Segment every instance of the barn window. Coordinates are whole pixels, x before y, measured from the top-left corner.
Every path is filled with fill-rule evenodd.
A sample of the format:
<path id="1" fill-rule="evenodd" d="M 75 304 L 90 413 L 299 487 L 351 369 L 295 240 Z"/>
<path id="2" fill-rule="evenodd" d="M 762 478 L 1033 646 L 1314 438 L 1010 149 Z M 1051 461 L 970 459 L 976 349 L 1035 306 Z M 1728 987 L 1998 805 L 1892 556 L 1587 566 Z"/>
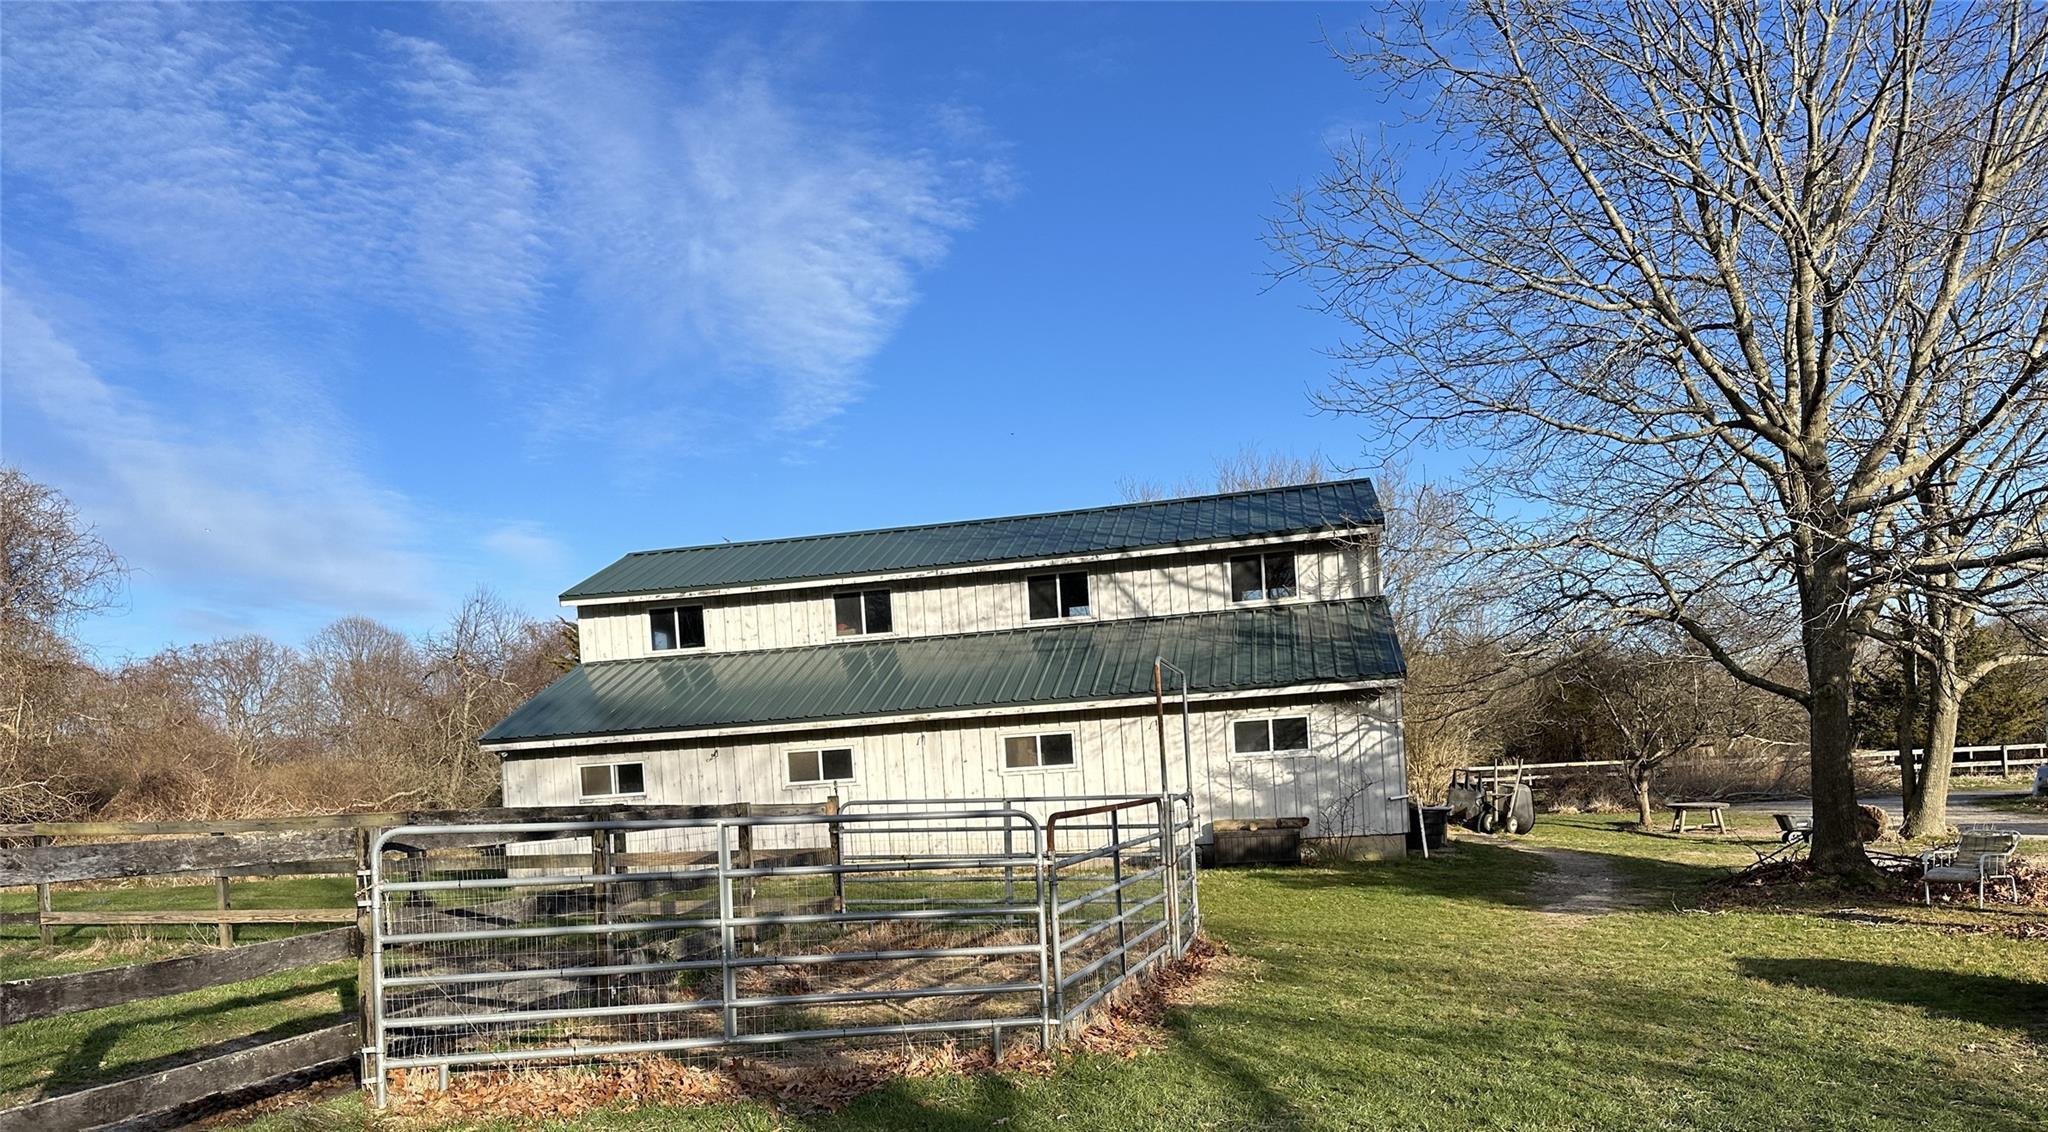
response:
<path id="1" fill-rule="evenodd" d="M 650 649 L 657 652 L 691 648 L 702 648 L 706 644 L 703 609 L 700 605 L 654 609 L 649 611 L 650 633 Z"/>
<path id="2" fill-rule="evenodd" d="M 1037 620 L 1088 616 L 1091 612 L 1088 575 L 1085 570 L 1033 576 L 1027 579 L 1030 619 Z"/>
<path id="3" fill-rule="evenodd" d="M 1309 724 L 1307 716 L 1280 716 L 1276 717 L 1238 720 L 1233 725 L 1233 752 L 1240 755 L 1293 754 L 1306 753 L 1309 749 Z"/>
<path id="4" fill-rule="evenodd" d="M 1007 737 L 1004 741 L 1004 768 L 1010 770 L 1034 769 L 1073 766 L 1075 762 L 1074 740 L 1071 733 L 1055 732 Z"/>
<path id="5" fill-rule="evenodd" d="M 1231 557 L 1229 561 L 1231 593 L 1231 601 L 1238 602 L 1284 598 L 1294 596 L 1296 589 L 1296 565 L 1294 552 L 1289 551 Z"/>
<path id="6" fill-rule="evenodd" d="M 605 764 L 590 764 L 580 767 L 580 796 L 584 799 L 645 794 L 644 764 L 639 762 Z"/>
<path id="7" fill-rule="evenodd" d="M 793 785 L 851 781 L 853 777 L 853 749 L 841 747 L 786 751 L 789 783 Z"/>
<path id="8" fill-rule="evenodd" d="M 843 592 L 834 595 L 836 634 L 841 636 L 892 632 L 891 592 L 885 588 L 872 590 Z"/>

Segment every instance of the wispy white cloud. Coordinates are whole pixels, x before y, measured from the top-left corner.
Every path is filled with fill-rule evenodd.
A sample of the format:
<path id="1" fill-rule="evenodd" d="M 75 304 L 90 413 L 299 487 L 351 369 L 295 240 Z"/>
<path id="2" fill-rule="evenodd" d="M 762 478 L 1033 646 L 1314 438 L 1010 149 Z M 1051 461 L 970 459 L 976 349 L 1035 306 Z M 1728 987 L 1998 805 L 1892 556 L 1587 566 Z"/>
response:
<path id="1" fill-rule="evenodd" d="M 518 6 L 441 35 L 376 33 L 365 58 L 321 49 L 319 30 L 273 8 L 104 6 L 13 10 L 5 46 L 7 170 L 66 200 L 83 227 L 179 285 L 232 296 L 291 289 L 305 301 L 368 300 L 458 326 L 505 366 L 583 319 L 600 319 L 619 353 L 606 372 L 615 387 L 681 386 L 692 393 L 763 382 L 775 393 L 774 424 L 794 430 L 826 422 L 860 390 L 861 371 L 916 299 L 916 273 L 937 261 L 980 204 L 1014 189 L 1001 149 L 968 106 L 941 106 L 893 132 L 792 89 L 798 83 L 761 56 L 737 48 L 690 60 L 658 59 L 599 12 Z M 583 300 L 570 310 L 558 287 Z"/>
<path id="2" fill-rule="evenodd" d="M 239 404 L 229 413 L 166 417 L 139 396 L 102 378 L 91 363 L 21 293 L 0 285 L 0 372 L 4 372 L 10 429 L 21 429 L 21 412 L 36 414 L 66 467 L 65 485 L 84 498 L 95 521 L 118 532 L 119 549 L 149 572 L 173 574 L 193 593 L 248 605 L 309 603 L 386 612 L 420 610 L 431 598 L 432 564 L 415 550 L 416 534 L 403 501 L 369 482 L 335 453 L 332 435 L 301 426 L 261 405 Z"/>
<path id="3" fill-rule="evenodd" d="M 445 10 L 211 5 L 0 6 L 0 127 L 7 197 L 5 390 L 12 434 L 34 423 L 67 452 L 64 485 L 86 499 L 137 565 L 176 585 L 228 595 L 223 603 L 313 602 L 374 612 L 416 607 L 485 562 L 559 570 L 562 550 L 538 525 L 478 520 L 475 506 L 362 451 L 364 404 L 456 407 L 463 415 L 436 423 L 450 457 L 514 433 L 510 450 L 652 478 L 692 450 L 815 445 L 868 381 L 867 367 L 917 301 L 919 280 L 984 206 L 1016 191 L 1004 146 L 969 105 L 882 109 L 819 91 L 811 75 L 776 52 L 646 34 L 646 10 L 535 5 Z M 468 358 L 437 371 L 439 399 L 381 387 L 367 362 L 396 323 Z"/>
<path id="4" fill-rule="evenodd" d="M 560 541 L 548 534 L 539 522 L 523 520 L 501 525 L 487 532 L 480 540 L 480 545 L 485 552 L 518 568 L 559 580 L 559 574 L 569 557 L 567 549 Z"/>

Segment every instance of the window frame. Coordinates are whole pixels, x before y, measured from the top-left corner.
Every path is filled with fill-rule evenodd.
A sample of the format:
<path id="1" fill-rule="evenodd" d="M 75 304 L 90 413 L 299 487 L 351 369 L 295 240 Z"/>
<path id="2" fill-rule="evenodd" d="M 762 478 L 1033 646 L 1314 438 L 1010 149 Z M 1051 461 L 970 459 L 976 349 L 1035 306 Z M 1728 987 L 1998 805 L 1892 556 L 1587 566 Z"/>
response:
<path id="1" fill-rule="evenodd" d="M 1249 553 L 1228 555 L 1225 562 L 1226 588 L 1231 604 L 1248 604 L 1260 602 L 1284 602 L 1301 598 L 1299 551 L 1293 547 L 1277 550 L 1265 550 Z M 1271 587 L 1267 581 L 1269 559 L 1284 557 L 1289 558 L 1294 580 L 1287 594 L 1280 596 L 1270 596 Z M 1259 597 L 1237 596 L 1234 576 L 1237 564 L 1248 560 L 1257 562 L 1259 572 Z"/>
<path id="2" fill-rule="evenodd" d="M 1313 756 L 1316 750 L 1313 718 L 1310 712 L 1302 711 L 1236 717 L 1230 721 L 1229 754 L 1231 758 L 1257 759 L 1262 758 L 1296 758 Z M 1274 725 L 1278 720 L 1302 720 L 1306 745 L 1301 748 L 1278 750 L 1272 748 Z M 1237 726 L 1249 723 L 1265 723 L 1269 748 L 1259 751 L 1244 751 L 1238 747 Z"/>
<path id="3" fill-rule="evenodd" d="M 646 763 L 644 759 L 619 759 L 621 760 L 579 762 L 575 764 L 577 795 L 579 801 L 597 801 L 628 798 L 648 798 Z M 611 792 L 598 794 L 585 793 L 583 789 L 583 775 L 587 769 L 606 768 L 610 780 Z M 641 790 L 628 792 L 619 790 L 619 768 L 628 765 L 640 767 Z"/>
<path id="4" fill-rule="evenodd" d="M 1091 572 L 1085 569 L 1075 570 L 1058 570 L 1027 575 L 1025 579 L 1025 603 L 1026 621 L 1034 623 L 1090 619 L 1096 616 L 1093 600 L 1094 585 Z M 1032 584 L 1049 578 L 1053 581 L 1054 613 L 1044 618 L 1032 614 Z M 1086 612 L 1068 613 L 1069 603 L 1066 599 L 1066 581 L 1076 577 L 1080 578 L 1089 601 L 1082 607 Z"/>
<path id="5" fill-rule="evenodd" d="M 850 743 L 827 743 L 829 744 L 793 745 L 778 748 L 778 756 L 786 790 L 808 790 L 858 784 L 860 763 L 857 746 Z M 819 757 L 819 771 L 823 773 L 823 756 L 826 751 L 847 751 L 850 776 L 845 778 L 823 778 L 804 780 L 793 779 L 790 772 L 789 759 L 793 754 L 816 753 Z"/>
<path id="6" fill-rule="evenodd" d="M 998 751 L 998 772 L 1004 774 L 1037 774 L 1080 770 L 1080 750 L 1077 734 L 1073 729 L 1054 728 L 1043 730 L 1010 732 L 999 734 Z M 1043 762 L 1042 738 L 1049 735 L 1063 735 L 1067 737 L 1072 757 L 1071 761 L 1061 764 L 1047 764 Z M 1011 739 L 1030 738 L 1034 740 L 1034 756 L 1040 760 L 1032 766 L 1009 766 L 1007 749 Z"/>
<path id="7" fill-rule="evenodd" d="M 834 640 L 860 637 L 893 635 L 896 631 L 894 627 L 894 616 L 893 587 L 884 586 L 832 591 L 829 614 L 835 629 Z M 860 613 L 860 629 L 852 631 L 839 630 L 838 605 L 840 598 L 849 596 L 857 597 Z M 874 630 L 867 628 L 869 617 L 868 598 L 877 592 L 886 596 L 889 612 L 889 628 Z"/>
<path id="8" fill-rule="evenodd" d="M 677 652 L 704 650 L 708 648 L 708 632 L 703 603 L 652 606 L 646 610 L 648 630 L 648 651 L 650 655 L 660 655 Z M 654 647 L 654 617 L 662 613 L 672 613 L 676 615 L 671 623 L 672 637 L 678 643 L 666 649 Z M 697 614 L 697 626 L 700 642 L 693 645 L 682 643 L 683 635 L 680 631 L 680 613 L 685 610 L 695 610 Z"/>

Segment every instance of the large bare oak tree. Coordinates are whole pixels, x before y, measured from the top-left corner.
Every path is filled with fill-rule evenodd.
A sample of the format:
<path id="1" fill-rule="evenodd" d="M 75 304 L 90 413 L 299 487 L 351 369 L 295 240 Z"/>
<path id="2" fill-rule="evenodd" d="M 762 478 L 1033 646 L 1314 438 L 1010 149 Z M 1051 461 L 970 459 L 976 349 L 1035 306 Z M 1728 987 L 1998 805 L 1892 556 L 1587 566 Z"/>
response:
<path id="1" fill-rule="evenodd" d="M 1869 868 L 1856 831 L 1850 721 L 1853 656 L 1893 596 L 1949 573 L 2038 559 L 2039 519 L 2008 546 L 1925 559 L 1913 552 L 1917 493 L 1928 484 L 1968 478 L 1993 454 L 2044 445 L 2039 414 L 2048 376 L 2048 12 L 2031 4 L 1680 3 L 1651 0 L 1551 3 L 1484 0 L 1456 13 L 1430 7 L 1391 15 L 1339 49 L 1359 76 L 1416 101 L 1444 144 L 1408 154 L 1359 138 L 1276 225 L 1275 245 L 1352 329 L 1330 407 L 1369 416 L 1392 436 L 1479 452 L 1477 473 L 1493 492 L 1503 585 L 1531 609 L 1675 625 L 1739 679 L 1798 703 L 1808 718 L 1817 866 L 1848 874 Z M 1991 505 L 2024 510 L 2041 486 L 2021 477 Z"/>

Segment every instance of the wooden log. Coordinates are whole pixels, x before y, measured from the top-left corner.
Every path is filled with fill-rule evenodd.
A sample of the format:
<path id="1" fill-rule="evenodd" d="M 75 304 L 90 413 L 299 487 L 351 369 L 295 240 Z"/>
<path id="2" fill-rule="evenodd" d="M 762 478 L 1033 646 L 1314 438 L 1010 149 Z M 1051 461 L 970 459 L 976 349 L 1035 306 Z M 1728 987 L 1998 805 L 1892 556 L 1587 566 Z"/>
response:
<path id="1" fill-rule="evenodd" d="M 355 911 L 348 908 L 319 909 L 145 910 L 99 911 L 55 911 L 46 916 L 45 922 L 58 926 L 96 926 L 139 925 L 143 926 L 237 924 L 283 924 L 354 923 Z"/>
<path id="2" fill-rule="evenodd" d="M 163 997 L 233 983 L 314 964 L 342 960 L 356 953 L 356 931 L 351 927 L 298 935 L 277 941 L 161 961 L 0 983 L 0 1027 L 32 1019 L 103 1008 L 143 999 Z"/>
<path id="3" fill-rule="evenodd" d="M 0 824 L 0 837 L 122 838 L 143 836 L 239 834 L 378 829 L 420 824 L 481 824 L 538 821 L 639 820 L 697 819 L 736 816 L 739 804 L 691 805 L 496 807 L 455 810 L 389 811 L 274 818 L 256 818 L 210 821 L 120 822 L 37 822 Z M 780 803 L 756 805 L 754 813 L 780 815 L 816 814 L 823 811 L 818 803 Z"/>
<path id="4" fill-rule="evenodd" d="M 124 838 L 173 835 L 194 836 L 346 830 L 361 828 L 381 828 L 403 823 L 406 814 L 385 812 L 278 818 L 262 818 L 209 821 L 113 822 L 43 822 L 0 824 L 0 837 L 46 836 L 69 838 Z"/>
<path id="5" fill-rule="evenodd" d="M 322 1029 L 214 1056 L 200 1061 L 52 1097 L 0 1113 L 0 1132 L 47 1132 L 52 1129 L 88 1128 L 171 1111 L 214 1097 L 247 1091 L 279 1079 L 345 1065 L 356 1051 L 356 1025 L 352 1020 Z"/>
<path id="6" fill-rule="evenodd" d="M 354 837 L 344 831 L 317 831 L 254 836 L 212 836 L 173 840 L 11 848 L 0 848 L 0 887 L 187 872 L 211 872 L 223 867 L 317 858 L 349 851 Z"/>

